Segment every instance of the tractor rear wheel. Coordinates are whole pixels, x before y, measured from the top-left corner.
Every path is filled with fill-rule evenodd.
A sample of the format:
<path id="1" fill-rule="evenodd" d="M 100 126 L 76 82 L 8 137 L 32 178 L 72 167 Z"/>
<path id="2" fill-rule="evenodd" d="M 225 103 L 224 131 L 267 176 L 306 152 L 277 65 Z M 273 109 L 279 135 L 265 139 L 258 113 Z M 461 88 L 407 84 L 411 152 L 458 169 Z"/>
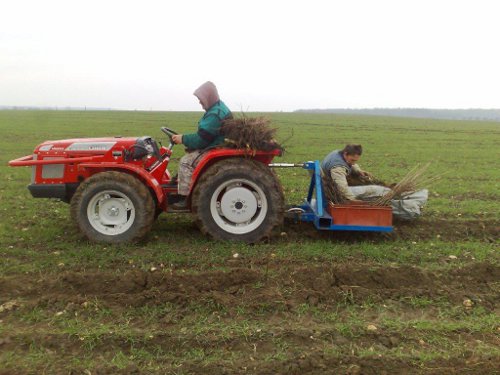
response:
<path id="1" fill-rule="evenodd" d="M 139 179 L 125 173 L 111 171 L 97 174 L 89 178 L 80 185 L 71 200 L 71 216 L 83 234 L 93 242 L 119 243 L 137 241 L 148 233 L 154 221 L 155 207 L 154 201 L 147 187 Z"/>
<path id="2" fill-rule="evenodd" d="M 284 197 L 280 183 L 275 174 L 265 165 L 257 161 L 245 159 L 228 159 L 216 163 L 204 173 L 197 184 L 192 197 L 192 209 L 196 221 L 202 232 L 211 236 L 216 239 L 238 241 L 249 243 L 254 243 L 270 236 L 273 230 L 282 224 L 283 218 Z"/>

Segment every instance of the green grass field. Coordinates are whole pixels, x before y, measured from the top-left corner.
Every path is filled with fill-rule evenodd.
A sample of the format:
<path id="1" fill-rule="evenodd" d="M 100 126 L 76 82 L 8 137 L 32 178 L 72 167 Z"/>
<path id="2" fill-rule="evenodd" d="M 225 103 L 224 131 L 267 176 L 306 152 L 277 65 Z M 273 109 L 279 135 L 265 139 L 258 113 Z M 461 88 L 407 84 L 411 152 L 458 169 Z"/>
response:
<path id="1" fill-rule="evenodd" d="M 147 239 L 139 244 L 113 246 L 87 243 L 70 222 L 68 205 L 61 202 L 32 198 L 26 188 L 30 181 L 30 168 L 8 168 L 7 161 L 31 153 L 35 146 L 45 140 L 82 137 L 150 135 L 167 143 L 159 128 L 166 125 L 180 132 L 193 132 L 201 113 L 158 112 L 0 111 L 0 374 L 133 373 L 183 374 L 260 373 L 306 374 L 311 373 L 371 374 L 388 373 L 495 373 L 500 367 L 500 257 L 499 250 L 500 214 L 500 123 L 392 118 L 339 115 L 278 113 L 269 114 L 287 153 L 276 162 L 298 162 L 321 159 L 331 150 L 349 143 L 361 143 L 365 150 L 359 165 L 387 182 L 397 182 L 414 166 L 431 162 L 429 174 L 442 176 L 429 189 L 431 194 L 422 219 L 409 223 L 396 223 L 393 234 L 332 233 L 318 232 L 309 225 L 286 222 L 280 236 L 254 246 L 213 241 L 200 234 L 188 214 L 162 214 Z M 309 175 L 302 169 L 278 169 L 288 204 L 300 203 L 307 193 Z M 177 146 L 170 169 L 175 172 L 183 151 Z"/>

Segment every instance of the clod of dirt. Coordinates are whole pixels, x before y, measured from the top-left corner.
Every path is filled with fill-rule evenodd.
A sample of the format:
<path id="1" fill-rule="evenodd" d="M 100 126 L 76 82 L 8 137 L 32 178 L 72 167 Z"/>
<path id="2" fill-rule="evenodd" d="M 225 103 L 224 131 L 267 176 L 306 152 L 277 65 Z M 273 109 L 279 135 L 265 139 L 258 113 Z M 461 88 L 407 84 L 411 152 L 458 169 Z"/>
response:
<path id="1" fill-rule="evenodd" d="M 361 373 L 361 367 L 357 365 L 351 365 L 347 370 L 347 374 L 350 375 L 357 375 Z"/>
<path id="2" fill-rule="evenodd" d="M 470 299 L 466 299 L 463 301 L 463 305 L 464 305 L 466 309 L 471 309 L 473 307 L 474 303 Z"/>
<path id="3" fill-rule="evenodd" d="M 4 338 L 0 338 L 0 346 L 4 345 L 5 344 L 9 344 L 11 342 L 11 338 L 10 337 L 6 337 Z"/>
<path id="4" fill-rule="evenodd" d="M 1 305 L 0 306 L 0 313 L 13 310 L 21 306 L 20 305 L 17 301 L 9 301 Z"/>

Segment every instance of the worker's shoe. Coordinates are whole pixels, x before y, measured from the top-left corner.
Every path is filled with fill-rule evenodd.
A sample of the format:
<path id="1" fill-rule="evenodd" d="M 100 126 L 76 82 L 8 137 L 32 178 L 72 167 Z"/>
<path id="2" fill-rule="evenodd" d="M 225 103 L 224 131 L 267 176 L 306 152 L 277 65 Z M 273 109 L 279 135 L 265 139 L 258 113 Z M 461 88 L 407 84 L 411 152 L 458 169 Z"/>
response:
<path id="1" fill-rule="evenodd" d="M 188 210 L 187 199 L 185 196 L 178 201 L 170 206 L 174 210 Z"/>

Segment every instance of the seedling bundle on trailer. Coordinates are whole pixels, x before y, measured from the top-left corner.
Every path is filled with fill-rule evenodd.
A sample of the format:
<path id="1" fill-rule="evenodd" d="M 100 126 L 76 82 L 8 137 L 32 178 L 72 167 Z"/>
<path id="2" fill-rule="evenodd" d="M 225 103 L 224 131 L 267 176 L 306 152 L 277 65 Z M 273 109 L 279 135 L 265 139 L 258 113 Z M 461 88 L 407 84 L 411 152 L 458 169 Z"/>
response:
<path id="1" fill-rule="evenodd" d="M 34 149 L 33 154 L 8 162 L 12 166 L 32 166 L 32 181 L 28 187 L 33 197 L 46 198 L 58 198 L 70 204 L 72 217 L 82 232 L 92 241 L 118 243 L 138 240 L 148 233 L 158 215 L 163 212 L 173 212 L 170 205 L 178 199 L 176 180 L 167 169 L 174 145 L 172 138 L 175 133 L 171 128 L 160 128 L 170 140 L 168 147 L 160 146 L 152 137 L 146 136 L 135 138 L 128 137 L 73 139 L 44 142 Z M 272 231 L 282 224 L 285 211 L 283 191 L 276 175 L 270 166 L 280 167 L 271 163 L 275 156 L 281 155 L 282 149 L 277 145 L 265 150 L 220 147 L 208 150 L 202 154 L 194 171 L 188 201 L 188 208 L 202 232 L 218 239 L 253 243 L 271 235 Z M 382 222 L 380 212 L 365 210 L 361 207 L 344 207 L 341 215 L 338 207 L 329 208 L 324 198 L 318 162 L 304 163 L 304 168 L 313 171 L 308 196 L 304 204 L 295 206 L 290 209 L 300 221 L 313 222 L 317 229 L 332 230 L 390 231 L 392 227 L 386 212 Z"/>

